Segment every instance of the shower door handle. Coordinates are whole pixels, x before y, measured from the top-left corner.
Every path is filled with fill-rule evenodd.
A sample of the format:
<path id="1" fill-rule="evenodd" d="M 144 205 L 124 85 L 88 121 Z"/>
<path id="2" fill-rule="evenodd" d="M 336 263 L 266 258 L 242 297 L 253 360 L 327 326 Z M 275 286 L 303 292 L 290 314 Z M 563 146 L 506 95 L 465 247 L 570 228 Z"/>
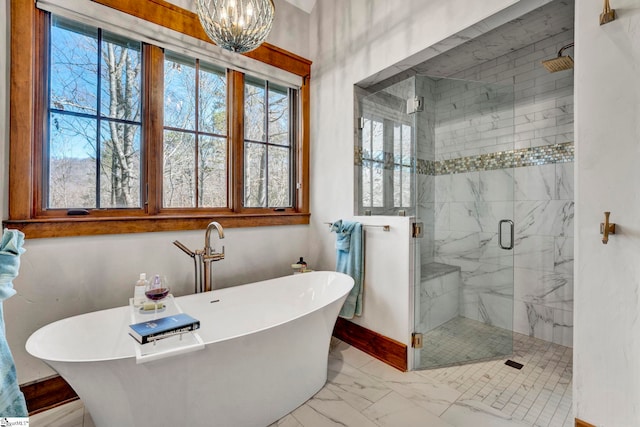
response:
<path id="1" fill-rule="evenodd" d="M 514 222 L 510 220 L 506 219 L 504 219 L 499 221 L 499 226 L 498 235 L 499 245 L 502 249 L 509 250 L 513 249 L 514 245 Z M 509 224 L 510 232 L 510 241 L 509 246 L 504 246 L 502 242 L 502 227 L 504 223 L 508 223 Z"/>

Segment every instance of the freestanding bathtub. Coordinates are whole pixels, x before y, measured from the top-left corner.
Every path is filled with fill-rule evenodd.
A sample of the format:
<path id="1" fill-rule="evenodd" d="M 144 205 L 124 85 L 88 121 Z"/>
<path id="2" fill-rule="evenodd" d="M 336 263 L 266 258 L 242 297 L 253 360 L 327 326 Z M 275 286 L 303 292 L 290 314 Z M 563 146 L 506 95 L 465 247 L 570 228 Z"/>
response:
<path id="1" fill-rule="evenodd" d="M 204 349 L 162 358 L 141 364 L 137 364 L 134 339 L 128 335 L 128 326 L 131 322 L 131 310 L 128 306 L 89 313 L 57 321 L 38 330 L 27 340 L 26 349 L 30 354 L 43 360 L 59 373 L 77 392 L 98 427 L 149 426 L 265 427 L 298 407 L 323 387 L 327 378 L 327 362 L 330 338 L 339 311 L 353 284 L 352 277 L 334 272 L 312 272 L 176 298 L 183 311 L 200 320 L 201 326 L 198 332 L 204 343 Z"/>

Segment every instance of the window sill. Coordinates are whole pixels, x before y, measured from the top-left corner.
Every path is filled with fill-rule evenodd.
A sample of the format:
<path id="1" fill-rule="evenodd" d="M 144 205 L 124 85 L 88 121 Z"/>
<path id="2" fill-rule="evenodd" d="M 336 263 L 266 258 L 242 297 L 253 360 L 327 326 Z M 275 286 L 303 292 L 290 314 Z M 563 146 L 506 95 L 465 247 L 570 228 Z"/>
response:
<path id="1" fill-rule="evenodd" d="M 4 226 L 22 231 L 27 239 L 117 234 L 193 230 L 205 230 L 210 221 L 217 221 L 226 228 L 292 225 L 300 225 L 309 224 L 310 213 L 294 213 L 278 213 L 242 214 L 185 216 L 165 215 L 138 217 L 88 218 L 69 218 L 17 220 L 7 220 L 2 222 Z"/>

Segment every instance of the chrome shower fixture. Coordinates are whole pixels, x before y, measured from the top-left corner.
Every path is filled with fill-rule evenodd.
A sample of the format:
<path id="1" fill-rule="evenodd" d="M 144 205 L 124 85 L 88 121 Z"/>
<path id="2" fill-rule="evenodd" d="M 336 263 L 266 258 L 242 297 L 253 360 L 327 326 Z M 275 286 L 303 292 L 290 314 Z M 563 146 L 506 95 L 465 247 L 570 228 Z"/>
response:
<path id="1" fill-rule="evenodd" d="M 566 70 L 574 68 L 574 63 L 573 59 L 569 56 L 562 56 L 563 51 L 574 46 L 574 42 L 569 44 L 564 46 L 560 49 L 556 58 L 551 59 L 542 61 L 543 66 L 550 72 L 554 72 Z"/>

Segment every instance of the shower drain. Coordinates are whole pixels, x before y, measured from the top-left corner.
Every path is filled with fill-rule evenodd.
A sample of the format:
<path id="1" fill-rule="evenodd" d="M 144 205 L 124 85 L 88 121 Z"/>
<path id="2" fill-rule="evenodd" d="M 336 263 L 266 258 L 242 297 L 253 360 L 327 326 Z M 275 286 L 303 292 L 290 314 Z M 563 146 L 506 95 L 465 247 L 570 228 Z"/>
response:
<path id="1" fill-rule="evenodd" d="M 507 365 L 516 369 L 520 370 L 524 366 L 523 364 L 510 360 L 508 360 L 504 363 Z"/>

